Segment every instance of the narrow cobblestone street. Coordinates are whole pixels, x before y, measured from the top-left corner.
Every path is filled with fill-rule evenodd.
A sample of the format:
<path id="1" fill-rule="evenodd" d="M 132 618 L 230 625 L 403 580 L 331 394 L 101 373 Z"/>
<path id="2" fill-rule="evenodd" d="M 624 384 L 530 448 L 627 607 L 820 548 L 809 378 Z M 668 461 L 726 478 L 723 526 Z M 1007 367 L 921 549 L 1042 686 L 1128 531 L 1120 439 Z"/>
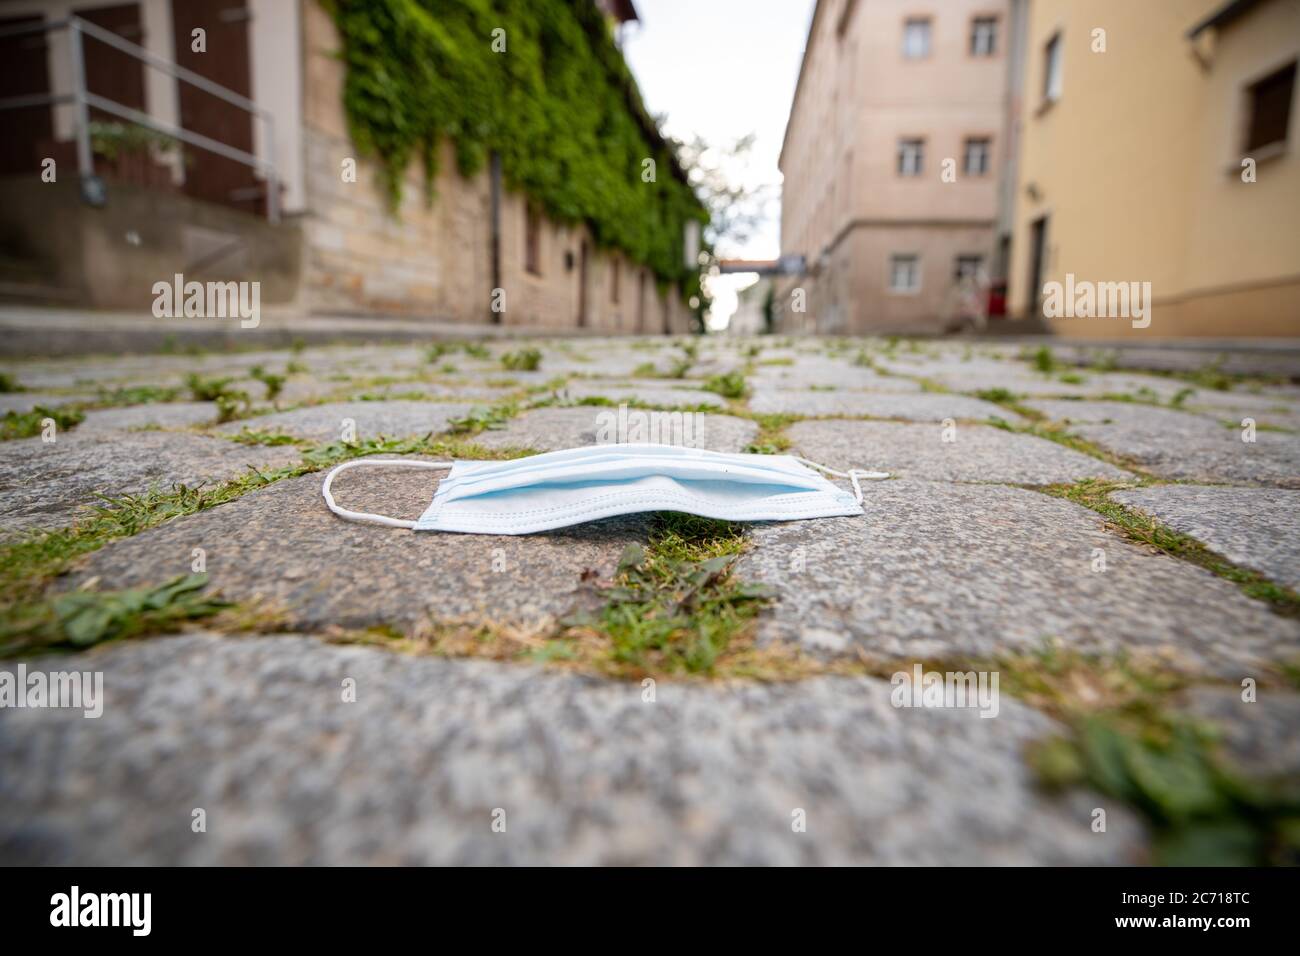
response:
<path id="1" fill-rule="evenodd" d="M 705 337 L 312 347 L 272 352 L 7 361 L 0 452 L 0 539 L 7 671 L 103 671 L 103 717 L 65 709 L 0 708 L 0 861 L 7 863 L 920 863 L 1100 864 L 1182 860 L 1206 836 L 1150 809 L 1163 768 L 1120 760 L 1137 782 L 1134 797 L 1096 765 L 1096 728 L 1140 710 L 1214 729 L 1214 764 L 1258 782 L 1300 776 L 1300 696 L 1294 691 L 1300 641 L 1300 370 L 1267 355 L 957 342 Z M 598 624 L 630 545 L 655 546 L 659 516 L 629 516 L 519 538 L 417 532 L 342 522 L 321 501 L 323 470 L 350 457 L 510 457 L 597 443 L 622 406 L 715 451 L 799 455 L 833 468 L 888 471 L 890 479 L 864 483 L 866 516 L 743 526 L 729 578 L 760 600 L 704 667 L 615 647 Z M 143 624 L 65 641 L 31 624 L 71 595 L 154 588 L 198 570 L 228 607 L 160 625 L 158 607 L 140 613 Z M 334 494 L 347 508 L 415 518 L 436 485 L 427 471 L 356 470 L 340 474 Z M 899 705 L 897 675 L 914 669 L 998 674 L 994 708 Z M 1240 821 L 1207 809 L 1218 836 Z"/>

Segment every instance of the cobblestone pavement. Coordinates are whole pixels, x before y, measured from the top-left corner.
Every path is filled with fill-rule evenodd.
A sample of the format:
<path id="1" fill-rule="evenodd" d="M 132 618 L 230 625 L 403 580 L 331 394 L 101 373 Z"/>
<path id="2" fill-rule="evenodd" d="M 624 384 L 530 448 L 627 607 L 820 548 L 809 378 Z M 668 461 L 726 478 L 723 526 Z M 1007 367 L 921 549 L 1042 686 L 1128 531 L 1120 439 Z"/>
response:
<path id="1" fill-rule="evenodd" d="M 8 643 L 0 683 L 71 670 L 103 674 L 102 714 L 5 702 L 0 717 L 0 863 L 868 863 L 1118 864 L 1170 859 L 1194 846 L 1203 862 L 1276 851 L 1275 833 L 1252 831 L 1225 801 L 1198 800 L 1188 767 L 1207 760 L 1263 787 L 1298 779 L 1300 615 L 1300 368 L 1155 347 L 1113 355 L 1080 348 L 866 340 L 622 339 L 316 347 L 286 351 L 8 361 L 0 454 L 0 647 L 39 619 L 72 634 L 61 608 L 84 594 L 154 587 L 201 568 L 230 609 L 161 635 L 157 610 L 133 611 L 142 632 L 68 655 Z M 890 471 L 892 479 L 866 484 L 866 516 L 749 526 L 728 581 L 764 587 L 761 610 L 731 636 L 744 653 L 695 670 L 600 668 L 564 641 L 608 638 L 596 624 L 627 547 L 655 542 L 656 518 L 643 514 L 523 538 L 429 534 L 339 521 L 319 497 L 324 467 L 356 455 L 502 457 L 603 442 L 614 437 L 678 441 L 725 452 L 795 453 L 833 467 Z M 339 476 L 334 493 L 347 508 L 417 517 L 436 482 L 426 471 L 355 469 Z M 898 676 L 917 673 L 998 679 L 990 697 L 933 701 Z M 1155 755 L 1135 742 L 1194 726 L 1196 746 Z"/>

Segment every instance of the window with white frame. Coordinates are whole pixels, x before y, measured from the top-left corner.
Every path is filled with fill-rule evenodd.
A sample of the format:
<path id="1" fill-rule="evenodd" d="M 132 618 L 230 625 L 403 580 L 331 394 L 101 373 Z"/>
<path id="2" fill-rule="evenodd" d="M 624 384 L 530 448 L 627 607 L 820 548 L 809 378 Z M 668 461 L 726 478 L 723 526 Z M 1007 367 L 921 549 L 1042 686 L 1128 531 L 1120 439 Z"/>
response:
<path id="1" fill-rule="evenodd" d="M 955 265 L 955 277 L 958 281 L 977 278 L 983 267 L 983 256 L 976 254 L 965 254 L 956 256 Z"/>
<path id="2" fill-rule="evenodd" d="M 903 57 L 910 59 L 921 59 L 929 56 L 931 41 L 931 24 L 929 19 L 923 18 L 908 18 L 904 24 L 903 47 Z"/>
<path id="3" fill-rule="evenodd" d="M 1051 37 L 1045 48 L 1043 95 L 1044 101 L 1048 103 L 1054 102 L 1060 98 L 1062 91 L 1062 58 L 1063 54 L 1061 33 Z"/>
<path id="4" fill-rule="evenodd" d="M 988 174 L 990 166 L 991 140 L 987 137 L 970 137 L 965 140 L 963 156 L 963 173 L 970 176 L 984 176 Z"/>
<path id="5" fill-rule="evenodd" d="M 975 17 L 971 22 L 970 51 L 971 55 L 977 57 L 990 57 L 996 54 L 998 22 L 997 17 Z"/>
<path id="6" fill-rule="evenodd" d="M 893 254 L 890 261 L 890 276 L 889 287 L 892 292 L 914 292 L 920 289 L 920 270 L 919 257 L 914 254 Z"/>
<path id="7" fill-rule="evenodd" d="M 924 141 L 920 139 L 900 139 L 898 145 L 898 160 L 897 167 L 899 176 L 919 176 L 923 172 L 924 160 Z"/>

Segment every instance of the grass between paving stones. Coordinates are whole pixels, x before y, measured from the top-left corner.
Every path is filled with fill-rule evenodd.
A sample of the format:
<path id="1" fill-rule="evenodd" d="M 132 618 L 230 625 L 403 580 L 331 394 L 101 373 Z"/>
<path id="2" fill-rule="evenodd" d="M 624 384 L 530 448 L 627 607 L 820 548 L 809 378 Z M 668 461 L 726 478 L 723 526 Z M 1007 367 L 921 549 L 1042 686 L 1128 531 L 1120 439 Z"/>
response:
<path id="1" fill-rule="evenodd" d="M 1255 430 L 1259 432 L 1271 432 L 1287 434 L 1295 434 L 1295 430 L 1284 426 L 1280 426 L 1265 422 L 1256 422 L 1255 426 Z M 1229 430 L 1238 431 L 1243 427 L 1241 423 L 1228 420 L 1221 420 L 1220 425 Z"/>
<path id="2" fill-rule="evenodd" d="M 973 393 L 974 397 L 1005 407 L 1029 420 L 1026 424 L 1016 424 L 994 415 L 985 420 L 984 424 L 1017 434 L 1024 434 L 1050 441 L 1146 478 L 1152 477 L 1144 467 L 1132 459 L 1118 455 L 1095 443 L 1071 432 L 1066 424 L 1049 420 L 1040 412 L 1020 404 L 1018 398 L 1004 389 L 993 389 Z"/>
<path id="3" fill-rule="evenodd" d="M 723 374 L 712 376 L 705 381 L 701 386 L 704 390 L 709 391 L 729 399 L 743 399 L 748 395 L 749 389 L 744 375 L 736 370 Z"/>
<path id="4" fill-rule="evenodd" d="M 734 639 L 746 629 L 770 594 L 764 586 L 739 582 L 732 575 L 733 565 L 747 545 L 742 525 L 667 512 L 656 514 L 647 546 L 630 545 L 622 555 L 612 586 L 603 591 L 604 605 L 598 612 L 581 615 L 562 623 L 562 634 L 549 642 L 542 655 L 586 657 L 600 672 L 635 677 L 654 673 L 710 675 L 720 667 L 734 674 L 736 661 L 726 660 Z"/>
<path id="5" fill-rule="evenodd" d="M 1248 596 L 1266 603 L 1277 613 L 1287 617 L 1300 617 L 1300 595 L 1286 587 L 1275 583 L 1255 571 L 1239 566 L 1209 549 L 1197 539 L 1168 527 L 1146 513 L 1110 499 L 1111 492 L 1158 484 L 1152 481 L 1129 482 L 1100 479 L 1084 479 L 1074 483 L 1032 487 L 1033 490 L 1075 502 L 1102 515 L 1112 527 L 1132 541 L 1196 565 L 1236 585 Z"/>
<path id="6" fill-rule="evenodd" d="M 477 405 L 464 415 L 448 419 L 448 431 L 452 434 L 462 436 L 476 435 L 486 430 L 496 430 L 504 427 L 506 423 L 518 413 L 519 407 L 514 402 L 487 407 Z"/>
<path id="7" fill-rule="evenodd" d="M 1216 679 L 1191 677 L 1153 656 L 1106 656 L 1081 653 L 1052 640 L 1035 652 L 1001 655 L 994 658 L 919 661 L 924 673 L 998 674 L 998 690 L 1053 718 L 1064 730 L 1030 744 L 1025 755 L 1041 786 L 1053 792 L 1086 787 L 1123 803 L 1145 820 L 1153 835 L 1153 863 L 1164 865 L 1290 865 L 1300 862 L 1300 791 L 1295 780 L 1249 779 L 1225 760 L 1212 725 L 1180 712 L 1179 695 L 1194 686 L 1239 687 Z M 865 661 L 858 669 L 884 679 L 911 673 L 916 661 Z"/>
<path id="8" fill-rule="evenodd" d="M 600 593 L 600 606 L 539 630 L 527 631 L 475 621 L 432 621 L 409 632 L 383 626 L 331 635 L 337 642 L 378 644 L 395 650 L 451 657 L 484 657 L 498 660 L 529 661 L 622 679 L 651 677 L 681 679 L 738 678 L 782 680 L 829 672 L 825 665 L 792 646 L 755 647 L 752 622 L 770 597 L 765 587 L 734 578 L 734 564 L 749 544 L 742 525 L 670 512 L 655 513 L 647 543 L 628 546 L 611 581 L 586 581 Z"/>
<path id="9" fill-rule="evenodd" d="M 156 488 L 138 494 L 112 498 L 101 496 L 102 503 L 70 527 L 33 533 L 0 547 L 0 606 L 8 607 L 37 599 L 50 578 L 66 571 L 74 559 L 98 549 L 110 541 L 134 535 L 172 519 L 216 507 L 278 481 L 322 470 L 344 461 L 376 454 L 425 455 L 438 458 L 507 459 L 533 453 L 530 448 L 489 449 L 468 441 L 430 437 L 398 439 L 381 438 L 352 443 L 334 442 L 316 445 L 304 451 L 301 463 L 263 471 L 254 468 L 234 478 L 211 486 L 176 485 L 168 489 Z"/>
<path id="10" fill-rule="evenodd" d="M 1126 707 L 1076 718 L 1067 734 L 1039 742 L 1029 753 L 1030 763 L 1048 789 L 1088 786 L 1141 812 L 1154 833 L 1154 863 L 1171 866 L 1300 865 L 1300 789 L 1295 782 L 1247 779 L 1220 757 L 1211 725 L 1137 701 Z"/>
<path id="11" fill-rule="evenodd" d="M 745 448 L 745 452 L 761 454 L 783 454 L 791 448 L 793 442 L 785 433 L 785 429 L 796 422 L 804 419 L 804 416 L 793 414 L 779 414 L 749 413 L 747 417 L 759 426 L 759 431 L 752 442 Z"/>
<path id="12" fill-rule="evenodd" d="M 592 407 L 617 408 L 623 405 L 630 409 L 669 412 L 718 413 L 723 410 L 712 404 L 706 403 L 695 403 L 673 404 L 643 401 L 631 396 L 613 399 L 602 396 L 586 396 L 575 399 L 562 399 L 557 396 L 554 402 L 546 403 L 564 407 Z"/>
<path id="13" fill-rule="evenodd" d="M 506 370 L 515 371 L 534 371 L 540 368 L 543 356 L 541 351 L 535 348 L 524 348 L 517 351 L 504 353 L 501 357 L 501 364 Z"/>
<path id="14" fill-rule="evenodd" d="M 91 405 L 96 408 L 122 407 L 145 404 L 178 402 L 182 396 L 182 391 L 179 387 L 145 386 L 128 386 L 109 389 L 102 386 L 98 391 L 98 396 Z"/>
<path id="15" fill-rule="evenodd" d="M 998 670 L 1001 688 L 1064 724 L 1066 732 L 1032 743 L 1027 756 L 1041 783 L 1050 791 L 1085 786 L 1125 803 L 1144 817 L 1154 836 L 1154 862 L 1165 865 L 1293 865 L 1300 862 L 1300 789 L 1296 781 L 1248 779 L 1222 757 L 1212 725 L 1179 712 L 1175 695 L 1191 686 L 1192 681 L 1152 662 L 1143 664 L 1124 658 L 1104 660 L 1051 645 L 1040 654 L 1001 658 L 986 666 Z"/>
<path id="16" fill-rule="evenodd" d="M 312 443 L 282 432 L 262 429 L 253 429 L 246 426 L 237 433 L 231 434 L 220 432 L 214 434 L 234 443 L 249 446 L 274 447 L 293 445 L 305 448 L 312 447 Z"/>
<path id="17" fill-rule="evenodd" d="M 9 411 L 0 418 L 0 441 L 12 440 L 33 437 L 42 433 L 48 420 L 53 422 L 58 432 L 64 432 L 73 428 L 84 420 L 85 415 L 80 409 L 63 405 L 53 409 L 38 405 L 28 412 Z"/>
<path id="18" fill-rule="evenodd" d="M 0 611 L 0 657 L 22 656 L 53 651 L 79 650 L 111 640 L 178 631 L 188 622 L 216 615 L 232 605 L 216 597 L 201 593 L 208 583 L 207 573 L 179 576 L 159 586 L 106 592 L 79 590 L 34 603 L 13 606 Z"/>

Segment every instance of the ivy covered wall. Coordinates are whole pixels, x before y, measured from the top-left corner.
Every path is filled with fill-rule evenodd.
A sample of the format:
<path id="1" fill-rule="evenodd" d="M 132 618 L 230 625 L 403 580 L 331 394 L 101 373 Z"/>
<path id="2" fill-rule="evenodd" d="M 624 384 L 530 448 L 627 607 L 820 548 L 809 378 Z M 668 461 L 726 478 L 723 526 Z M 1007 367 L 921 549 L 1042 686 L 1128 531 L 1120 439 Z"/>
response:
<path id="1" fill-rule="evenodd" d="M 347 72 L 343 101 L 357 149 L 379 161 L 391 200 L 399 199 L 405 170 L 413 159 L 421 160 L 431 185 L 440 137 L 453 142 L 460 171 L 467 176 L 483 168 L 491 151 L 500 154 L 506 186 L 521 191 L 551 219 L 566 224 L 586 223 L 597 245 L 612 247 L 651 269 L 661 282 L 678 282 L 686 296 L 698 290 L 698 271 L 684 265 L 683 236 L 687 221 L 707 222 L 707 214 L 689 186 L 675 175 L 668 148 L 637 119 L 645 114 L 633 80 L 602 15 L 589 0 L 321 0 L 342 35 Z M 655 182 L 643 181 L 643 165 L 647 158 L 655 160 Z"/>

